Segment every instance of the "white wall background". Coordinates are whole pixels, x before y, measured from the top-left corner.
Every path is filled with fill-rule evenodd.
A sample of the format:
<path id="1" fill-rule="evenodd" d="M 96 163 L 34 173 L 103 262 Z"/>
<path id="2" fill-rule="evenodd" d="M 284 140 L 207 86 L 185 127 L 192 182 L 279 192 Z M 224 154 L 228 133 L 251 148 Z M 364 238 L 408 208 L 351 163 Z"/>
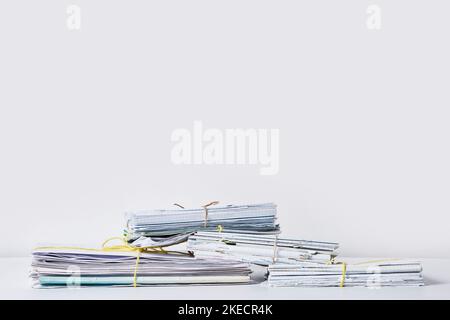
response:
<path id="1" fill-rule="evenodd" d="M 156 1 L 16 0 L 0 3 L 0 168 L 1 256 L 27 255 L 34 246 L 41 243 L 99 245 L 106 237 L 120 235 L 124 225 L 123 212 L 128 209 L 161 208 L 176 202 L 195 207 L 213 199 L 228 203 L 276 202 L 279 206 L 279 219 L 284 233 L 310 239 L 339 241 L 343 255 L 413 257 L 450 257 L 449 215 L 450 211 L 449 90 L 450 73 L 449 18 L 449 1 L 374 0 L 370 1 L 259 1 L 238 0 L 216 1 Z M 175 166 L 170 162 L 171 134 L 175 128 L 191 128 L 194 120 L 201 120 L 205 126 L 217 128 L 280 128 L 280 173 L 275 176 L 261 176 L 256 166 Z M 70 3 L 81 6 L 81 31 L 71 31 L 66 28 L 66 8 Z M 378 4 L 382 10 L 382 30 L 368 30 L 366 26 L 368 4 Z"/>

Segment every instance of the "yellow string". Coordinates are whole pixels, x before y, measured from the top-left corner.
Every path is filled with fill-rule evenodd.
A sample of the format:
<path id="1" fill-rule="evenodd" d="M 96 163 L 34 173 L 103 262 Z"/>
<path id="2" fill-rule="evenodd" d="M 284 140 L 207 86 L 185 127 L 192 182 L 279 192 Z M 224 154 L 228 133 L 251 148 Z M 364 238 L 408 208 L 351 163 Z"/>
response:
<path id="1" fill-rule="evenodd" d="M 136 252 L 136 262 L 134 270 L 133 281 L 133 287 L 137 287 L 137 277 L 138 269 L 140 258 L 140 253 L 153 253 L 168 254 L 169 252 L 160 247 L 153 247 L 149 246 L 145 247 L 136 247 L 129 245 L 125 238 L 119 237 L 112 237 L 104 241 L 100 249 L 88 248 L 81 247 L 61 246 L 52 246 L 38 247 L 34 250 L 46 250 L 50 249 L 67 250 L 93 251 L 116 252 Z M 122 242 L 120 245 L 113 245 L 107 246 L 108 243 L 115 240 L 118 240 Z M 174 253 L 180 253 L 182 252 L 172 251 Z"/>
<path id="2" fill-rule="evenodd" d="M 342 264 L 342 273 L 341 277 L 340 286 L 341 288 L 344 287 L 345 280 L 346 274 L 347 265 L 344 261 Z"/>
<path id="3" fill-rule="evenodd" d="M 218 225 L 217 228 L 217 230 L 220 234 L 223 230 L 223 229 L 222 225 Z"/>
<path id="4" fill-rule="evenodd" d="M 138 268 L 140 257 L 140 251 L 138 251 L 136 259 L 135 270 L 134 268 L 133 283 L 133 287 L 136 288 L 137 286 L 137 274 Z"/>
<path id="5" fill-rule="evenodd" d="M 331 264 L 341 264 L 342 266 L 342 272 L 341 276 L 340 287 L 344 287 L 346 274 L 347 268 L 347 263 L 345 262 L 336 262 L 333 260 L 335 259 L 331 260 Z M 371 260 L 352 264 L 355 265 L 362 265 L 367 264 L 380 263 L 392 261 L 397 261 L 401 259 L 395 258 L 391 258 L 393 259 L 389 259 Z"/>

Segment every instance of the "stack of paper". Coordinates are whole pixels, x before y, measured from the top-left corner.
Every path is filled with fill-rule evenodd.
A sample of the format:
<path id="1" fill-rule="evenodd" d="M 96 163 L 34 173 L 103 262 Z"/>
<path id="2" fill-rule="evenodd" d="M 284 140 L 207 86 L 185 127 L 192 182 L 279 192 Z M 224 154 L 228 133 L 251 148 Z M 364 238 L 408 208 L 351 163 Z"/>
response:
<path id="1" fill-rule="evenodd" d="M 269 266 L 269 272 L 268 283 L 272 286 L 288 286 L 311 287 L 353 287 L 357 286 L 362 287 L 408 286 L 419 286 L 424 285 L 422 274 L 422 267 L 420 263 L 415 261 L 387 260 L 384 262 L 379 262 L 352 264 L 314 265 L 308 264 L 286 265 L 288 264 L 274 264 Z"/>
<path id="2" fill-rule="evenodd" d="M 194 252 L 195 257 L 217 257 L 238 260 L 266 266 L 276 261 L 281 263 L 290 264 L 302 261 L 310 263 L 329 263 L 337 255 L 338 243 L 312 241 L 295 239 L 279 238 L 274 235 L 262 235 L 243 233 L 215 232 L 208 232 L 202 231 L 190 236 L 187 245 L 188 250 Z"/>
<path id="3" fill-rule="evenodd" d="M 188 236 L 194 232 L 200 230 L 223 230 L 229 232 L 243 232 L 255 234 L 275 234 L 279 232 L 279 228 L 276 222 L 276 205 L 271 203 L 266 204 L 248 205 L 213 206 L 206 208 L 186 209 L 156 210 L 132 212 L 127 214 L 127 236 L 128 240 L 132 245 L 137 247 L 162 246 L 172 245 L 186 241 Z"/>
<path id="4" fill-rule="evenodd" d="M 140 253 L 138 262 L 136 252 L 116 252 L 94 251 L 50 249 L 41 249 L 33 252 L 31 276 L 34 287 L 88 286 L 125 286 L 172 285 L 249 283 L 251 271 L 248 264 L 234 261 L 219 261 L 212 259 L 199 259 L 188 255 L 153 253 Z"/>

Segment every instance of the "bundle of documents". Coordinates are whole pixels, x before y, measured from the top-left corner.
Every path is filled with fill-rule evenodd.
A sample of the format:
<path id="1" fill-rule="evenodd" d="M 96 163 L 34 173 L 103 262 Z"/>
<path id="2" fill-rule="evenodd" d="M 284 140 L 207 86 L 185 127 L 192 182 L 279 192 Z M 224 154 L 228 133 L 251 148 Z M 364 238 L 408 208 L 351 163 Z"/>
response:
<path id="1" fill-rule="evenodd" d="M 75 247 L 40 247 L 32 253 L 32 267 L 30 275 L 34 287 L 43 288 L 89 286 L 105 286 L 109 287 L 124 286 L 243 284 L 252 282 L 250 264 L 263 265 L 270 286 L 329 287 L 363 286 L 368 287 L 399 286 L 424 286 L 421 263 L 413 261 L 391 260 L 353 263 L 335 262 L 339 243 L 285 238 L 279 238 L 279 226 L 276 222 L 276 204 L 237 205 L 217 206 L 218 202 L 212 202 L 199 208 L 187 209 L 180 206 L 176 209 L 127 212 L 127 227 L 124 238 L 114 237 L 104 241 L 101 250 Z M 188 252 L 167 251 L 162 248 L 186 242 Z M 105 246 L 111 240 L 121 240 L 121 245 Z"/>
<path id="2" fill-rule="evenodd" d="M 398 286 L 420 286 L 424 285 L 422 274 L 422 267 L 420 263 L 415 261 L 387 260 L 384 262 L 371 262 L 351 264 L 314 265 L 308 264 L 286 265 L 288 264 L 274 264 L 269 266 L 269 272 L 268 283 L 272 286 L 288 286 L 311 287 L 375 287 Z"/>
<path id="3" fill-rule="evenodd" d="M 210 206 L 206 206 L 194 209 L 187 209 L 181 208 L 166 210 L 155 210 L 131 212 L 127 214 L 127 235 L 128 240 L 133 246 L 142 247 L 158 246 L 162 247 L 179 243 L 186 241 L 189 235 L 196 231 L 203 230 L 223 230 L 229 232 L 244 232 L 254 234 L 276 234 L 280 231 L 276 221 L 276 205 L 271 203 L 266 204 L 246 205 Z"/>
<path id="4" fill-rule="evenodd" d="M 194 252 L 195 257 L 210 257 L 237 260 L 243 261 L 265 266 L 271 264 L 275 261 L 286 264 L 291 264 L 300 262 L 325 264 L 323 263 L 328 263 L 337 255 L 338 243 L 312 241 L 295 239 L 279 238 L 275 235 L 265 235 L 241 233 L 200 231 L 188 237 L 187 250 Z"/>
<path id="5" fill-rule="evenodd" d="M 219 261 L 212 259 L 199 259 L 188 255 L 155 253 L 142 253 L 138 256 L 133 252 L 116 252 L 51 249 L 36 249 L 32 255 L 32 264 L 31 277 L 34 287 L 44 288 L 51 287 L 76 286 L 135 286 L 168 285 L 211 284 L 236 284 L 249 282 L 251 271 L 248 264 L 234 261 Z"/>

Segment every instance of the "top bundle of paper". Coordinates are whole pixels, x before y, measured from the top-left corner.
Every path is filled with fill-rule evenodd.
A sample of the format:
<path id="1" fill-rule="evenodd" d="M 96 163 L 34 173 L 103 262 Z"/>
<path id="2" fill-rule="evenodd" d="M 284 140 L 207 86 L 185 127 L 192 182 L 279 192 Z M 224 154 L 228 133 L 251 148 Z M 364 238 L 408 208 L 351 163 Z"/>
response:
<path id="1" fill-rule="evenodd" d="M 196 257 L 218 257 L 226 259 L 238 260 L 266 266 L 276 261 L 282 263 L 289 264 L 301 262 L 316 263 L 322 264 L 329 263 L 337 255 L 338 243 L 324 242 L 296 239 L 280 238 L 275 235 L 260 235 L 244 233 L 214 232 L 204 232 L 196 232 L 195 234 L 188 237 L 187 249 L 193 252 Z"/>
<path id="2" fill-rule="evenodd" d="M 420 286 L 424 285 L 422 273 L 422 267 L 420 262 L 414 261 L 392 260 L 385 261 L 363 262 L 354 262 L 350 264 L 341 263 L 337 264 L 321 265 L 302 264 L 290 265 L 278 263 L 269 266 L 269 272 L 268 283 L 272 286 L 288 286 L 311 287 L 374 287 L 397 286 Z"/>
<path id="3" fill-rule="evenodd" d="M 131 212 L 127 214 L 127 239 L 135 246 L 166 246 L 186 241 L 188 236 L 194 232 L 201 230 L 217 230 L 231 232 L 244 232 L 254 234 L 275 234 L 279 233 L 279 227 L 276 223 L 276 205 L 271 203 L 265 204 L 245 205 L 212 206 L 205 208 L 203 207 L 191 209 L 178 208 L 165 210 L 152 210 Z"/>

